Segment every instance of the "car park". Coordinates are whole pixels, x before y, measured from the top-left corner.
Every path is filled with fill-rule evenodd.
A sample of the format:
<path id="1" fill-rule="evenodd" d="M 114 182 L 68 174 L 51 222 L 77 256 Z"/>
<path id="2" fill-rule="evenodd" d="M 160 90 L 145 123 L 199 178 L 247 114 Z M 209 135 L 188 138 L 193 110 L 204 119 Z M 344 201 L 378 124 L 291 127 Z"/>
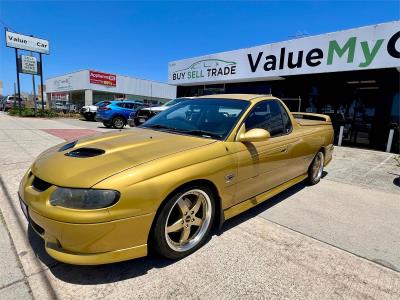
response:
<path id="1" fill-rule="evenodd" d="M 65 113 L 63 114 L 70 113 L 76 113 L 78 112 L 77 105 L 67 102 L 55 102 L 52 107 L 55 111 Z"/>
<path id="2" fill-rule="evenodd" d="M 57 260 L 73 264 L 103 264 L 135 258 L 147 255 L 149 248 L 170 259 L 178 259 L 193 253 L 205 243 L 213 226 L 218 226 L 228 219 L 268 199 L 295 184 L 305 180 L 310 184 L 317 184 L 321 178 L 324 166 L 331 162 L 333 149 L 333 130 L 329 116 L 309 113 L 290 113 L 285 104 L 275 97 L 262 95 L 215 95 L 199 97 L 182 102 L 159 114 L 141 126 L 125 132 L 111 132 L 103 135 L 65 143 L 51 148 L 40 155 L 23 177 L 19 189 L 20 204 L 32 227 L 45 241 L 45 247 L 48 254 Z M 57 162 L 58 172 L 54 173 L 54 162 Z"/>
<path id="3" fill-rule="evenodd" d="M 130 126 L 138 126 L 142 124 L 148 120 L 149 119 L 161 112 L 183 101 L 190 99 L 190 97 L 181 97 L 183 98 L 179 98 L 173 99 L 160 106 L 148 107 L 144 107 L 136 111 L 136 114 L 134 114 L 130 116 L 130 120 L 128 122 Z"/>
<path id="4" fill-rule="evenodd" d="M 12 96 L 5 96 L 0 102 L 0 110 L 4 111 L 8 111 L 10 109 L 14 106 L 14 101 L 16 106 L 17 104 L 18 106 L 18 100 L 21 100 L 21 104 L 24 104 L 22 98 L 20 98 Z"/>
<path id="5" fill-rule="evenodd" d="M 68 111 L 67 110 L 67 104 L 62 102 L 57 102 L 53 105 L 53 109 L 57 111 L 64 112 Z"/>
<path id="6" fill-rule="evenodd" d="M 104 126 L 109 128 L 113 127 L 117 129 L 122 129 L 127 123 L 130 114 L 134 111 L 139 107 L 143 106 L 143 102 L 137 101 L 125 100 L 123 101 L 111 101 L 109 104 L 98 107 L 95 118 L 97 122 L 102 122 Z"/>
<path id="7" fill-rule="evenodd" d="M 78 110 L 77 105 L 70 103 L 68 103 L 67 106 L 67 112 L 72 113 L 78 113 Z"/>
<path id="8" fill-rule="evenodd" d="M 86 120 L 90 121 L 94 121 L 97 111 L 98 107 L 99 107 L 110 104 L 111 102 L 111 100 L 103 100 L 105 101 L 100 101 L 93 105 L 84 106 L 80 109 L 80 113 Z"/>
<path id="9" fill-rule="evenodd" d="M 43 103 L 42 102 L 40 99 L 36 98 L 36 106 L 37 108 L 41 108 L 41 106 L 42 108 L 42 103 L 43 105 L 46 109 L 47 105 L 47 101 L 45 100 L 44 99 Z"/>

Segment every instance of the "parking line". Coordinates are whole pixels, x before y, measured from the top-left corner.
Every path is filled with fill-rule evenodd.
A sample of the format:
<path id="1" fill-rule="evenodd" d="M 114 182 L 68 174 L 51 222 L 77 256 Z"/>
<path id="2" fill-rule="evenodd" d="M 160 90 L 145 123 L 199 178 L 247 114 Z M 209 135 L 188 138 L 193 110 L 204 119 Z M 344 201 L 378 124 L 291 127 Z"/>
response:
<path id="1" fill-rule="evenodd" d="M 388 161 L 390 159 L 393 157 L 393 154 L 392 154 L 387 157 L 387 158 L 377 165 L 364 174 L 364 178 L 365 177 L 372 172 Z"/>

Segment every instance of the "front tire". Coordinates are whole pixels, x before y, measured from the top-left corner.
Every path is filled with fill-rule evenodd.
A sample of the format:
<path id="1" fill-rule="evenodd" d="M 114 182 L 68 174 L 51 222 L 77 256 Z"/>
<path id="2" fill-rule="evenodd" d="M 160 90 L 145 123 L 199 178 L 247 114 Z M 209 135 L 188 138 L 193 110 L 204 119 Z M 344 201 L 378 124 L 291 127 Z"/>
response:
<path id="1" fill-rule="evenodd" d="M 324 165 L 324 155 L 322 151 L 319 151 L 314 158 L 308 170 L 308 176 L 307 180 L 309 185 L 314 185 L 318 183 L 322 177 Z"/>
<path id="2" fill-rule="evenodd" d="M 207 186 L 192 186 L 179 191 L 169 198 L 163 207 L 156 221 L 153 234 L 154 242 L 154 250 L 164 257 L 171 259 L 180 259 L 194 252 L 204 244 L 210 232 L 215 214 L 215 198 L 212 191 Z"/>
<path id="3" fill-rule="evenodd" d="M 91 119 L 91 114 L 87 113 L 83 114 L 84 118 L 86 121 L 90 121 Z"/>
<path id="4" fill-rule="evenodd" d="M 141 125 L 141 124 L 136 117 L 135 119 L 134 117 L 133 121 L 136 127 L 140 125 Z"/>

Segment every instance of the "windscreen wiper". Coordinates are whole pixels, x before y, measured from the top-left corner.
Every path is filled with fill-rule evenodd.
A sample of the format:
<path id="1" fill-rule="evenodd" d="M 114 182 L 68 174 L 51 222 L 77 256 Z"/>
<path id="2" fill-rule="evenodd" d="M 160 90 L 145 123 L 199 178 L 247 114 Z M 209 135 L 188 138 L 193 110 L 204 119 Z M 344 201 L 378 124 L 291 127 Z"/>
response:
<path id="1" fill-rule="evenodd" d="M 179 131 L 186 134 L 196 135 L 199 136 L 211 138 L 221 139 L 223 136 L 222 134 L 218 134 L 216 133 L 203 130 L 195 129 L 197 130 L 177 130 Z"/>
<path id="2" fill-rule="evenodd" d="M 143 126 L 144 128 L 157 129 L 173 130 L 175 130 L 175 128 L 173 128 L 163 125 L 157 124 L 153 124 L 155 125 L 149 125 Z"/>

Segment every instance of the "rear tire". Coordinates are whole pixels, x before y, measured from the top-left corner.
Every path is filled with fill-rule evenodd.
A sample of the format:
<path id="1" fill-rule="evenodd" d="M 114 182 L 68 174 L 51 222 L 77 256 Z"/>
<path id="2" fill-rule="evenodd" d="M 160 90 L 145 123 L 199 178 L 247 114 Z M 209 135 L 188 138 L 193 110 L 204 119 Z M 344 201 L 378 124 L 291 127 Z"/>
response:
<path id="1" fill-rule="evenodd" d="M 125 126 L 126 122 L 125 119 L 119 116 L 117 116 L 113 118 L 112 123 L 113 127 L 117 129 L 121 129 Z"/>
<path id="2" fill-rule="evenodd" d="M 197 185 L 188 187 L 177 192 L 165 202 L 155 222 L 153 233 L 153 249 L 159 254 L 170 259 L 180 259 L 198 250 L 206 241 L 212 227 L 213 221 L 215 214 L 215 198 L 212 191 L 206 186 Z"/>
<path id="3" fill-rule="evenodd" d="M 309 185 L 314 185 L 318 183 L 322 177 L 324 165 L 324 155 L 322 151 L 319 151 L 314 158 L 308 170 L 308 176 L 307 181 Z"/>

